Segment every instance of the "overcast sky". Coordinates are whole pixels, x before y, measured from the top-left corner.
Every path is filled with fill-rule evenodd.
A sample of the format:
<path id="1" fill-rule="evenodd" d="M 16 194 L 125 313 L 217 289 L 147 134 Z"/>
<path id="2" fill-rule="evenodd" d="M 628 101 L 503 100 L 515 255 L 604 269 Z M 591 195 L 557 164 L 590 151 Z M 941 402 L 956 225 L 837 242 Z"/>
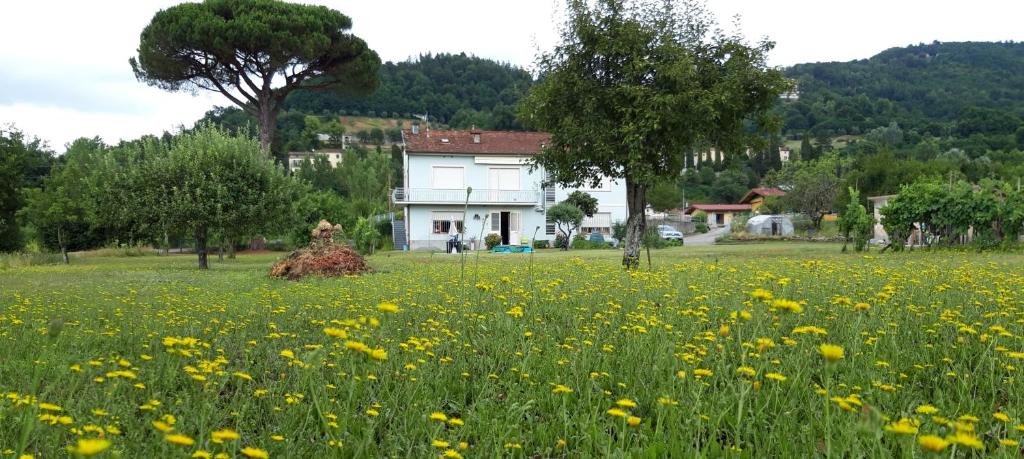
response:
<path id="1" fill-rule="evenodd" d="M 230 104 L 217 94 L 170 93 L 136 82 L 128 62 L 137 47 L 139 34 L 156 12 L 180 2 L 171 0 L 97 0 L 93 1 L 11 0 L 2 5 L 4 21 L 0 29 L 0 125 L 12 124 L 29 134 L 46 140 L 55 151 L 62 152 L 64 144 L 80 136 L 100 136 L 109 143 L 191 125 L 213 106 Z M 1024 2 L 1017 0 L 771 0 L 712 0 L 708 2 L 722 24 L 730 24 L 734 15 L 740 14 L 743 34 L 753 39 L 767 36 L 778 44 L 771 56 L 771 64 L 783 66 L 806 62 L 865 59 L 887 48 L 932 41 L 1024 41 Z M 362 38 L 386 60 L 401 61 L 425 52 L 463 52 L 528 67 L 539 49 L 549 49 L 555 42 L 561 0 L 318 0 L 354 18 L 353 32 Z"/>

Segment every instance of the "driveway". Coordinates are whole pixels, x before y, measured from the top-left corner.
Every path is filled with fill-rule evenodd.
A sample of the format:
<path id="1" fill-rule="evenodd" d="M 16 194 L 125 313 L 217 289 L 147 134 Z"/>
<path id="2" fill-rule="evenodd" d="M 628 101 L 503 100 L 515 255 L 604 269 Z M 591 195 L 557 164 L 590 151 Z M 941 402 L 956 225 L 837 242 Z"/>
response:
<path id="1" fill-rule="evenodd" d="M 695 246 L 706 245 L 713 245 L 717 237 L 727 233 L 730 231 L 729 226 L 718 228 L 712 228 L 708 233 L 688 235 L 684 237 L 684 245 L 691 245 Z"/>

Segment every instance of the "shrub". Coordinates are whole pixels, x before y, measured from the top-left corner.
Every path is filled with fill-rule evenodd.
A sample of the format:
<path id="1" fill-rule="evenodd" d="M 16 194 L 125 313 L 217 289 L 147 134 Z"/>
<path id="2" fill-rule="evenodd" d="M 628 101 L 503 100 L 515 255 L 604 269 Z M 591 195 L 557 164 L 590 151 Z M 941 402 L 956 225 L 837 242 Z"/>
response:
<path id="1" fill-rule="evenodd" d="M 746 231 L 746 225 L 748 221 L 751 217 L 751 213 L 745 213 L 741 214 L 738 214 L 734 216 L 731 222 L 730 228 L 730 232 L 737 233 Z"/>
<path id="2" fill-rule="evenodd" d="M 492 233 L 485 236 L 484 240 L 487 250 L 490 250 L 497 246 L 501 244 L 501 235 L 494 233 Z"/>
<path id="3" fill-rule="evenodd" d="M 668 246 L 668 241 L 662 238 L 654 227 L 648 227 L 644 233 L 641 241 L 643 246 L 655 249 L 663 248 Z"/>
<path id="4" fill-rule="evenodd" d="M 565 248 L 567 244 L 567 239 L 565 235 L 560 233 L 556 236 L 554 244 L 554 248 Z"/>
<path id="5" fill-rule="evenodd" d="M 620 220 L 616 220 L 616 221 L 612 223 L 611 231 L 614 238 L 620 241 L 624 239 L 626 234 L 626 223 Z"/>
<path id="6" fill-rule="evenodd" d="M 813 227 L 813 222 L 810 217 L 803 214 L 794 214 L 791 219 L 795 232 L 805 233 Z"/>
<path id="7" fill-rule="evenodd" d="M 535 240 L 533 243 L 533 247 L 536 249 L 546 249 L 550 247 L 550 242 L 547 240 Z"/>
<path id="8" fill-rule="evenodd" d="M 707 213 L 703 211 L 698 210 L 692 214 L 692 221 L 696 224 L 703 223 L 707 223 Z"/>
<path id="9" fill-rule="evenodd" d="M 706 233 L 710 231 L 710 229 L 709 225 L 705 222 L 696 222 L 695 225 L 695 231 L 698 233 Z"/>

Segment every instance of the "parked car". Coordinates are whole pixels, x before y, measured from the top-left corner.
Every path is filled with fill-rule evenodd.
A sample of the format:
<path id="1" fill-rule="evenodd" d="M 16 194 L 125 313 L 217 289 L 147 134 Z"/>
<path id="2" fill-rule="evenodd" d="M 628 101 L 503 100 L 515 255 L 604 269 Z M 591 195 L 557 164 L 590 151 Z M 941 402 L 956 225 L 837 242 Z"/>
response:
<path id="1" fill-rule="evenodd" d="M 683 234 L 674 228 L 668 225 L 658 225 L 657 228 L 658 233 L 661 238 L 666 240 L 670 240 L 683 241 Z"/>
<path id="2" fill-rule="evenodd" d="M 596 233 L 590 233 L 588 237 L 588 241 L 594 243 L 606 243 L 614 248 L 618 246 L 618 240 L 610 236 L 606 236 L 601 233 L 594 232 Z"/>

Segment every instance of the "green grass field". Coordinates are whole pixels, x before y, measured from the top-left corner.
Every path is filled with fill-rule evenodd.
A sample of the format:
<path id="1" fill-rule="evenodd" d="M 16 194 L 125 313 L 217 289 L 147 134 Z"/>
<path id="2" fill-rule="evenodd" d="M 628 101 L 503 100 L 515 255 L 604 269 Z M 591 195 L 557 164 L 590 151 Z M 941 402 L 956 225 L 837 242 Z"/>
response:
<path id="1" fill-rule="evenodd" d="M 464 268 L 458 255 L 381 253 L 370 259 L 377 272 L 360 277 L 289 282 L 266 277 L 273 255 L 247 255 L 197 272 L 193 256 L 75 259 L 72 265 L 0 269 L 0 457 L 90 455 L 101 457 L 487 457 L 692 457 L 696 455 L 751 457 L 834 457 L 1018 456 L 1024 429 L 1024 339 L 1024 256 L 964 253 L 840 254 L 836 245 L 764 244 L 659 250 L 652 253 L 653 269 L 625 274 L 614 251 L 468 256 Z"/>

